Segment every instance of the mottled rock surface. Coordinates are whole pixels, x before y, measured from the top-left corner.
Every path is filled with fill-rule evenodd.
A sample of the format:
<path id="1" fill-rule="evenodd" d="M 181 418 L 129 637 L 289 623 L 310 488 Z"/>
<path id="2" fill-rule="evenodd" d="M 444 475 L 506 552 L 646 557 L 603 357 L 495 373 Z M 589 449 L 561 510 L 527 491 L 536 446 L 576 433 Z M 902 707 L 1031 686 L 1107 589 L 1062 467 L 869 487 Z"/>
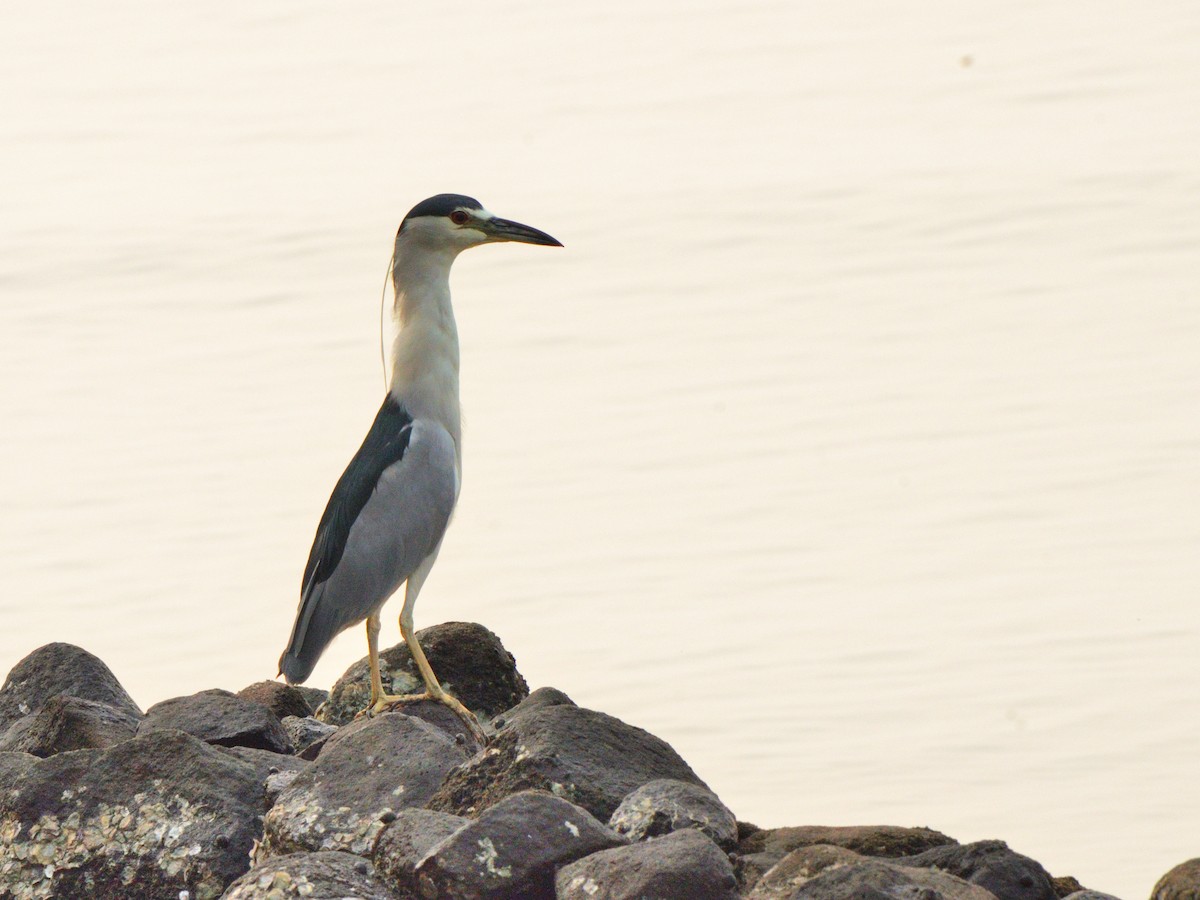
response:
<path id="1" fill-rule="evenodd" d="M 564 705 L 569 706 L 577 706 L 567 694 L 553 687 L 542 687 L 535 690 L 517 704 L 494 718 L 491 724 L 497 730 L 510 726 L 515 721 L 545 707 Z"/>
<path id="2" fill-rule="evenodd" d="M 463 745 L 469 756 L 483 747 L 482 743 L 476 738 L 468 724 L 455 712 L 443 703 L 431 700 L 418 700 L 395 704 L 386 711 L 391 712 L 399 712 L 412 717 L 418 718 L 443 731 L 457 742 Z M 359 721 L 354 721 L 341 728 L 353 728 Z"/>
<path id="3" fill-rule="evenodd" d="M 370 862 L 358 856 L 342 852 L 297 853 L 273 858 L 255 866 L 233 883 L 223 896 L 221 900 L 289 900 L 301 898 L 316 900 L 351 898 L 355 900 L 409 900 L 390 890 L 377 875 Z"/>
<path id="4" fill-rule="evenodd" d="M 1055 891 L 1059 898 L 1066 898 L 1072 894 L 1085 891 L 1084 887 L 1077 879 L 1072 876 L 1054 876 L 1052 880 L 1054 885 Z"/>
<path id="5" fill-rule="evenodd" d="M 0 750 L 27 752 L 40 757 L 47 757 L 60 752 L 82 749 L 103 749 L 130 739 L 136 734 L 142 716 L 129 709 L 69 695 L 58 695 L 49 699 L 36 714 L 19 721 L 21 727 L 13 727 L 0 738 Z"/>
<path id="6" fill-rule="evenodd" d="M 734 815 L 713 792 L 702 786 L 670 779 L 656 779 L 636 789 L 624 798 L 608 822 L 610 828 L 634 841 L 662 835 L 685 828 L 699 829 L 725 850 L 732 849 L 737 842 L 737 823 Z"/>
<path id="7" fill-rule="evenodd" d="M 312 711 L 304 694 L 296 687 L 275 681 L 265 680 L 250 685 L 237 692 L 236 696 L 259 704 L 265 707 L 280 720 L 291 715 L 302 718 L 311 715 Z"/>
<path id="8" fill-rule="evenodd" d="M 228 691 L 213 689 L 190 695 L 165 700 L 151 707 L 139 727 L 139 734 L 165 730 L 179 730 L 184 731 L 208 743 L 227 747 L 242 746 L 266 750 L 280 754 L 291 753 L 292 748 L 285 731 L 277 718 L 260 704 L 240 698 Z"/>
<path id="9" fill-rule="evenodd" d="M 762 875 L 778 864 L 790 853 L 799 848 L 823 844 L 842 847 L 866 856 L 894 857 L 919 852 L 932 847 L 956 843 L 952 838 L 927 828 L 907 828 L 892 826 L 805 826 L 762 829 L 747 823 L 739 823 L 739 841 L 736 849 L 735 870 L 744 891 L 751 889 Z"/>
<path id="10" fill-rule="evenodd" d="M 831 867 L 804 883 L 788 896 L 786 900 L 898 900 L 902 898 L 918 898 L 922 900 L 995 900 L 994 896 L 984 889 L 951 874 L 929 869 L 907 868 L 877 858 L 850 865 Z"/>
<path id="11" fill-rule="evenodd" d="M 1200 895 L 1200 858 L 1194 858 L 1176 866 L 1163 875 L 1152 890 L 1151 900 L 1196 900 Z"/>
<path id="12" fill-rule="evenodd" d="M 315 715 L 322 705 L 328 700 L 330 692 L 325 689 L 312 687 L 304 685 L 297 685 L 293 688 L 298 691 L 304 698 L 308 705 L 309 715 Z"/>
<path id="13" fill-rule="evenodd" d="M 749 900 L 786 900 L 792 896 L 798 887 L 827 869 L 840 865 L 847 865 L 861 862 L 868 858 L 845 848 L 822 844 L 817 844 L 800 848 L 789 853 L 761 876 L 749 894 Z"/>
<path id="14" fill-rule="evenodd" d="M 516 668 L 514 658 L 491 631 L 475 623 L 450 622 L 417 631 L 416 637 L 443 687 L 485 722 L 524 699 L 529 693 L 527 684 Z M 329 724 L 342 725 L 352 720 L 367 704 L 369 696 L 369 671 L 367 658 L 363 657 L 338 680 L 318 717 Z M 385 692 L 401 695 L 423 692 L 424 686 L 406 645 L 401 643 L 380 652 L 380 664 Z"/>
<path id="15" fill-rule="evenodd" d="M 89 898 L 216 900 L 220 897 L 412 900 L 485 897 L 540 898 L 746 898 L 750 900 L 1117 900 L 1068 878 L 1051 879 L 1040 865 L 995 840 L 962 846 L 933 829 L 886 826 L 760 828 L 737 820 L 671 747 L 657 737 L 603 713 L 578 707 L 563 692 L 547 687 L 531 693 L 495 634 L 475 624 L 451 623 L 419 632 L 439 676 L 494 732 L 484 748 L 443 704 L 420 701 L 380 716 L 353 718 L 367 702 L 367 666 L 364 658 L 341 679 L 333 694 L 263 680 L 238 693 L 208 691 L 159 703 L 144 716 L 102 661 L 72 644 L 46 644 L 19 662 L 0 689 L 0 899 Z M 1200 899 L 1199 858 L 1177 867 L 1162 878 L 1151 900 Z M 422 685 L 403 644 L 384 652 L 385 678 L 394 693 L 421 691 Z"/>
<path id="16" fill-rule="evenodd" d="M 100 702 L 140 718 L 141 710 L 102 661 L 82 648 L 67 643 L 52 643 L 36 649 L 13 667 L 0 691 L 0 731 L 6 730 L 15 720 L 38 713 L 48 700 L 60 694 Z"/>
<path id="17" fill-rule="evenodd" d="M 376 842 L 372 857 L 379 875 L 397 891 L 407 891 L 408 887 L 416 885 L 415 868 L 433 847 L 473 820 L 419 808 L 410 808 L 400 811 L 392 822 L 388 824 Z"/>
<path id="18" fill-rule="evenodd" d="M 254 769 L 256 777 L 263 788 L 266 805 L 271 806 L 282 791 L 296 777 L 309 766 L 309 762 L 294 756 L 279 754 L 254 748 L 240 747 L 223 747 L 212 745 L 221 752 L 249 765 Z"/>
<path id="19" fill-rule="evenodd" d="M 307 759 L 315 759 L 325 741 L 338 730 L 336 726 L 327 725 L 310 716 L 303 717 L 287 716 L 280 721 L 297 755 Z"/>
<path id="20" fill-rule="evenodd" d="M 602 821 L 606 822 L 626 795 L 654 779 L 668 778 L 704 786 L 702 781 L 668 744 L 647 732 L 608 715 L 568 704 L 514 710 L 509 723 L 491 740 L 486 751 L 455 770 L 429 804 L 430 809 L 466 815 L 481 811 L 507 796 L 528 789 L 546 790 L 581 806 Z"/>
<path id="21" fill-rule="evenodd" d="M 710 838 L 695 829 L 684 829 L 670 834 L 627 846 L 594 853 L 560 869 L 556 878 L 557 900 L 640 900 L 644 898 L 688 898 L 692 900 L 736 900 L 737 882 L 728 858 Z"/>
<path id="22" fill-rule="evenodd" d="M 554 878 L 557 867 L 596 852 L 622 844 L 623 840 L 581 808 L 542 791 L 527 791 L 504 799 L 433 847 L 415 868 L 416 888 L 425 900 L 500 900 L 505 897 L 523 900 L 554 900 Z"/>
<path id="23" fill-rule="evenodd" d="M 800 826 L 758 830 L 739 842 L 738 851 L 741 855 L 765 852 L 779 852 L 785 854 L 799 847 L 815 844 L 828 844 L 852 850 L 865 856 L 888 857 L 911 856 L 939 846 L 957 844 L 952 838 L 928 828 L 910 828 L 894 826 Z"/>
<path id="24" fill-rule="evenodd" d="M 22 900 L 33 898 L 116 897 L 133 900 L 179 896 L 185 889 L 193 900 L 215 900 L 247 867 L 249 850 L 262 829 L 259 817 L 264 812 L 262 787 L 253 768 L 182 732 L 149 733 L 105 750 L 87 750 L 58 754 L 43 760 L 16 754 L 0 754 L 0 896 Z"/>
<path id="25" fill-rule="evenodd" d="M 367 856 L 387 823 L 383 817 L 408 807 L 423 806 L 442 782 L 447 772 L 464 760 L 466 751 L 445 733 L 423 721 L 392 712 L 342 729 L 327 742 L 318 759 L 282 792 L 264 820 L 265 836 L 257 859 L 299 851 L 340 850 Z"/>
<path id="26" fill-rule="evenodd" d="M 1038 862 L 1013 851 L 1002 841 L 990 840 L 961 845 L 952 845 L 933 848 L 917 855 L 898 859 L 903 865 L 924 868 L 934 868 L 948 872 L 986 889 L 1000 900 L 1058 900 L 1052 878 Z"/>

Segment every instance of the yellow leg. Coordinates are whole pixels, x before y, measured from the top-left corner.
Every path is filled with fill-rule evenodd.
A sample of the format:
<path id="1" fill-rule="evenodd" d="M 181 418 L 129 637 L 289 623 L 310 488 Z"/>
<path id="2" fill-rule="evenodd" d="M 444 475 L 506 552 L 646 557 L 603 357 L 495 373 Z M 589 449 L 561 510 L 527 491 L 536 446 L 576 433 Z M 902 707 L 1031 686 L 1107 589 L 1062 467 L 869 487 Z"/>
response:
<path id="1" fill-rule="evenodd" d="M 369 705 L 363 712 L 370 717 L 399 704 L 427 700 L 439 702 L 451 709 L 463 722 L 480 744 L 486 743 L 486 736 L 475 716 L 458 700 L 442 688 L 415 636 L 412 619 L 412 610 L 416 597 L 432 563 L 431 557 L 408 581 L 404 605 L 399 620 L 401 634 L 423 679 L 426 690 L 421 694 L 397 696 L 384 694 L 378 659 L 378 636 L 381 626 L 378 613 L 371 615 L 366 622 L 371 685 Z"/>
<path id="2" fill-rule="evenodd" d="M 381 626 L 379 613 L 375 612 L 367 618 L 366 623 L 368 646 L 368 656 L 370 672 L 370 697 L 368 709 L 373 711 L 385 695 L 383 690 L 380 670 L 378 648 L 378 637 Z"/>

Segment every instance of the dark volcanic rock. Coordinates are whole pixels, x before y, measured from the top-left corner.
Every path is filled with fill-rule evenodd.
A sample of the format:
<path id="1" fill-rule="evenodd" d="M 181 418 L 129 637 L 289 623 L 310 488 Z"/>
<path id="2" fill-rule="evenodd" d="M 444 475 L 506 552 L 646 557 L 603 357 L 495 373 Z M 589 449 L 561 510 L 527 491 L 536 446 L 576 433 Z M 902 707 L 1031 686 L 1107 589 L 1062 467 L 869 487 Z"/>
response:
<path id="1" fill-rule="evenodd" d="M 656 779 L 638 788 L 624 798 L 608 822 L 610 828 L 634 841 L 662 835 L 685 828 L 694 828 L 703 832 L 724 849 L 729 850 L 737 843 L 737 823 L 734 815 L 713 792 L 701 786 L 671 779 Z"/>
<path id="2" fill-rule="evenodd" d="M 255 866 L 231 885 L 221 900 L 289 900 L 295 898 L 353 898 L 357 900 L 398 900 L 378 877 L 370 863 L 362 858 L 345 852 L 327 851 L 308 853 L 297 853 L 274 858 Z"/>
<path id="3" fill-rule="evenodd" d="M 142 716 L 127 708 L 116 707 L 100 702 L 67 695 L 58 695 L 49 699 L 37 714 L 19 721 L 19 727 L 15 725 L 0 738 L 0 750 L 28 752 L 40 757 L 47 757 L 63 751 L 83 749 L 103 749 L 130 739 L 136 734 Z"/>
<path id="4" fill-rule="evenodd" d="M 639 900 L 643 898 L 687 898 L 691 900 L 735 900 L 737 883 L 728 858 L 709 838 L 697 830 L 685 828 L 665 836 L 627 846 L 595 853 L 560 869 L 556 878 L 557 900 Z"/>
<path id="5" fill-rule="evenodd" d="M 565 705 L 570 706 L 577 706 L 572 699 L 563 692 L 553 687 L 541 687 L 531 693 L 516 705 L 493 719 L 492 725 L 498 730 L 509 726 L 515 721 L 545 707 Z"/>
<path id="6" fill-rule="evenodd" d="M 1194 858 L 1176 866 L 1163 875 L 1152 890 L 1151 900 L 1192 900 L 1200 895 L 1200 858 Z"/>
<path id="7" fill-rule="evenodd" d="M 788 900 L 895 900 L 899 898 L 919 898 L 923 900 L 995 900 L 992 894 L 951 874 L 935 870 L 903 867 L 877 858 L 846 866 L 833 866 L 807 881 L 787 896 Z"/>
<path id="8" fill-rule="evenodd" d="M 376 843 L 372 857 L 379 875 L 398 891 L 406 891 L 417 884 L 415 873 L 416 866 L 433 847 L 473 820 L 419 808 L 410 808 L 398 812 L 394 821 L 388 824 Z"/>
<path id="9" fill-rule="evenodd" d="M 749 895 L 749 900 L 786 900 L 804 883 L 832 866 L 858 863 L 868 858 L 845 848 L 822 844 L 817 844 L 800 848 L 791 852 L 762 875 Z"/>
<path id="10" fill-rule="evenodd" d="M 108 668 L 99 658 L 76 646 L 64 643 L 51 643 L 35 650 L 19 662 L 10 672 L 0 692 L 0 732 L 20 718 L 37 713 L 51 697 L 62 694 L 103 703 L 140 718 L 141 711 Z"/>
<path id="11" fill-rule="evenodd" d="M 1074 893 L 1085 892 L 1085 888 L 1077 879 L 1072 876 L 1053 876 L 1052 879 L 1056 894 L 1060 898 L 1065 898 Z"/>
<path id="12" fill-rule="evenodd" d="M 327 725 L 310 716 L 305 717 L 288 716 L 280 720 L 297 755 L 307 759 L 315 759 L 325 741 L 338 730 L 336 726 Z"/>
<path id="13" fill-rule="evenodd" d="M 292 749 L 286 733 L 279 721 L 271 712 L 260 704 L 240 698 L 228 691 L 213 689 L 188 696 L 178 697 L 162 701 L 149 709 L 139 728 L 139 734 L 162 730 L 181 730 L 212 744 L 224 746 L 243 746 L 267 750 L 277 753 L 291 753 Z"/>
<path id="14" fill-rule="evenodd" d="M 799 847 L 815 844 L 828 844 L 847 848 L 865 856 L 888 857 L 911 856 L 942 845 L 958 845 L 952 838 L 928 828 L 910 828 L 894 826 L 799 826 L 757 830 L 739 842 L 737 853 L 745 855 L 767 852 L 785 854 Z"/>
<path id="15" fill-rule="evenodd" d="M 310 763 L 300 758 L 247 747 L 222 747 L 213 745 L 221 752 L 251 766 L 259 782 L 263 786 L 265 803 L 268 807 L 274 804 L 276 798 Z"/>
<path id="16" fill-rule="evenodd" d="M 316 688 L 302 685 L 292 686 L 304 697 L 309 709 L 308 715 L 315 715 L 319 709 L 329 698 L 329 691 L 324 689 Z"/>
<path id="17" fill-rule="evenodd" d="M 963 845 L 937 847 L 916 855 L 895 860 L 906 866 L 938 869 L 955 875 L 988 890 L 1000 900 L 1058 900 L 1051 877 L 1041 865 L 1034 860 L 1010 850 L 1003 841 L 990 840 Z"/>
<path id="18" fill-rule="evenodd" d="M 119 897 L 125 900 L 176 897 L 186 890 L 193 900 L 213 900 L 247 868 L 250 849 L 261 830 L 262 790 L 253 768 L 188 735 L 175 731 L 146 734 L 105 750 L 82 750 L 38 760 L 16 754 L 0 754 L 0 772 L 6 785 L 14 784 L 7 776 L 19 773 L 19 789 L 0 792 L 0 897 L 21 900 L 44 897 Z"/>
<path id="19" fill-rule="evenodd" d="M 444 779 L 446 773 L 465 759 L 464 749 L 443 732 L 418 719 L 391 712 L 341 730 L 329 740 L 317 760 L 288 786 L 279 796 L 265 819 L 265 836 L 257 859 L 298 851 L 341 850 L 367 856 L 392 815 L 405 808 L 424 805 Z"/>
<path id="20" fill-rule="evenodd" d="M 513 656 L 505 649 L 497 636 L 482 626 L 472 623 L 450 622 L 417 631 L 416 637 L 443 687 L 484 721 L 520 702 L 529 692 L 526 682 L 516 669 Z M 319 718 L 330 724 L 341 725 L 350 721 L 367 705 L 369 694 L 369 670 L 365 656 L 348 669 L 334 686 Z M 423 692 L 424 686 L 406 645 L 401 643 L 380 652 L 380 662 L 384 688 L 387 693 L 403 695 Z"/>
<path id="21" fill-rule="evenodd" d="M 6 786 L 15 785 L 30 772 L 38 762 L 38 758 L 24 752 L 0 752 L 0 791 Z M 0 855 L 0 860 L 4 859 Z"/>
<path id="22" fill-rule="evenodd" d="M 527 791 L 508 797 L 433 847 L 415 869 L 420 895 L 428 900 L 499 900 L 506 898 L 525 900 L 552 900 L 555 896 L 554 879 L 556 867 L 604 849 L 621 845 L 624 841 L 581 808 L 543 791 Z"/>
<path id="23" fill-rule="evenodd" d="M 455 770 L 428 805 L 431 809 L 465 815 L 487 808 L 507 796 L 528 789 L 547 790 L 581 806 L 602 821 L 607 821 L 626 794 L 655 779 L 665 778 L 705 785 L 669 745 L 647 732 L 600 712 L 565 704 L 538 707 L 523 713 L 518 709 L 512 719 L 489 743 L 488 749 Z"/>
<path id="24" fill-rule="evenodd" d="M 27 752 L 18 748 L 24 740 L 24 735 L 33 725 L 36 719 L 36 715 L 31 715 L 20 718 L 10 723 L 6 730 L 0 728 L 0 752 Z"/>
<path id="25" fill-rule="evenodd" d="M 761 876 L 798 848 L 825 844 L 844 848 L 866 856 L 895 857 L 918 853 L 930 848 L 946 844 L 957 845 L 952 839 L 931 829 L 888 826 L 851 826 L 845 827 L 807 826 L 761 829 L 747 823 L 739 823 L 739 841 L 736 852 L 735 869 L 744 890 L 753 887 Z"/>
<path id="26" fill-rule="evenodd" d="M 259 704 L 267 708 L 280 720 L 288 716 L 307 717 L 312 711 L 306 698 L 298 688 L 275 681 L 265 680 L 250 685 L 237 692 L 236 696 Z"/>
<path id="27" fill-rule="evenodd" d="M 412 717 L 421 719 L 431 725 L 438 728 L 465 747 L 468 757 L 483 746 L 472 733 L 469 727 L 460 716 L 443 703 L 430 700 L 408 701 L 394 706 L 387 712 L 399 712 Z M 355 727 L 362 718 L 342 727 L 347 729 Z"/>
<path id="28" fill-rule="evenodd" d="M 740 855 L 735 853 L 731 855 L 739 886 L 743 894 L 748 893 L 755 888 L 765 874 L 781 862 L 787 855 L 780 852 L 761 852 L 752 854 Z M 843 851 L 849 854 L 853 851 Z M 840 850 L 844 848 L 835 848 Z"/>

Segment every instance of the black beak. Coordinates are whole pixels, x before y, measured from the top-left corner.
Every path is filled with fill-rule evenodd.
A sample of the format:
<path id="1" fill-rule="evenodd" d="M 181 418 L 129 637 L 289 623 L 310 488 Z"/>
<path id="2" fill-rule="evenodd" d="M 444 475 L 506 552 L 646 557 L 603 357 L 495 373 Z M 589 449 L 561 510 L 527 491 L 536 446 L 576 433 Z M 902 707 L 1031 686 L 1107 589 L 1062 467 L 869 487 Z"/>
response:
<path id="1" fill-rule="evenodd" d="M 495 217 L 481 222 L 473 227 L 482 228 L 492 241 L 508 241 L 550 246 L 563 246 L 561 242 L 544 232 L 526 225 L 501 218 Z"/>

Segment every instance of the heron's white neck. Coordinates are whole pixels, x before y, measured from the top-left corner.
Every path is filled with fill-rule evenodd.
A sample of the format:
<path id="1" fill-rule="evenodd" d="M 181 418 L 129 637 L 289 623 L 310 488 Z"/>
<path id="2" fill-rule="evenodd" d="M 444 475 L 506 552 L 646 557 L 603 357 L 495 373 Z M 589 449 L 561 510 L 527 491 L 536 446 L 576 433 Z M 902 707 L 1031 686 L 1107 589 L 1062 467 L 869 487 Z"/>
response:
<path id="1" fill-rule="evenodd" d="M 416 418 L 432 418 L 448 429 L 457 446 L 460 436 L 459 385 L 459 347 L 449 288 L 449 271 L 459 249 L 432 248 L 427 244 L 416 244 L 403 233 L 396 240 L 393 273 L 395 296 L 394 319 L 398 329 L 393 345 L 390 392 Z"/>

